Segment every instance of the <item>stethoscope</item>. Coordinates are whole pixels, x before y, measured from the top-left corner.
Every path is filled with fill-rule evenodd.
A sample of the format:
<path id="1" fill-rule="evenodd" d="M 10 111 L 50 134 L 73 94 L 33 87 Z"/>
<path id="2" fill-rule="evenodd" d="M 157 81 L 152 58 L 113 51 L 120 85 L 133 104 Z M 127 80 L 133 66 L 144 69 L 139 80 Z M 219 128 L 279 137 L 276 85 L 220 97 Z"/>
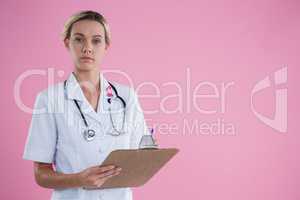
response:
<path id="1" fill-rule="evenodd" d="M 110 107 L 108 108 L 110 115 L 110 120 L 112 124 L 114 131 L 109 131 L 108 133 L 113 136 L 118 136 L 125 133 L 124 127 L 125 125 L 125 113 L 126 103 L 124 99 L 120 96 L 119 96 L 118 92 L 113 84 L 111 84 L 108 80 L 109 85 L 106 89 L 107 95 L 107 101 L 110 105 Z M 121 129 L 117 129 L 117 128 L 114 123 L 114 121 L 112 117 L 112 111 L 111 109 L 113 100 L 117 101 L 118 100 L 120 101 L 123 107 L 123 113 L 122 124 Z M 93 129 L 91 129 L 76 99 L 73 99 L 74 102 L 80 113 L 82 119 L 84 123 L 86 128 L 85 129 L 83 132 L 84 139 L 87 141 L 91 141 L 95 138 L 96 134 L 96 131 Z M 65 79 L 64 84 L 64 89 L 66 89 L 66 83 L 67 81 Z M 112 89 L 115 94 L 115 96 L 113 99 Z"/>

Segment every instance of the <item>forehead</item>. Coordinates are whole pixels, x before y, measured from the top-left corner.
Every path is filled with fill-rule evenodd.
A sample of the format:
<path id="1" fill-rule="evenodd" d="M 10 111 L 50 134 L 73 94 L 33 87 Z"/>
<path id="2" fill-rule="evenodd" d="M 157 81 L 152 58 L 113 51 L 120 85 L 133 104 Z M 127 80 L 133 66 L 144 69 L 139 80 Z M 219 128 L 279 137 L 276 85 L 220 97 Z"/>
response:
<path id="1" fill-rule="evenodd" d="M 89 36 L 97 35 L 101 35 L 104 37 L 105 32 L 102 24 L 96 21 L 92 20 L 80 20 L 82 21 L 75 22 L 72 27 L 71 34 L 72 35 L 75 33 L 80 33 L 88 37 Z"/>

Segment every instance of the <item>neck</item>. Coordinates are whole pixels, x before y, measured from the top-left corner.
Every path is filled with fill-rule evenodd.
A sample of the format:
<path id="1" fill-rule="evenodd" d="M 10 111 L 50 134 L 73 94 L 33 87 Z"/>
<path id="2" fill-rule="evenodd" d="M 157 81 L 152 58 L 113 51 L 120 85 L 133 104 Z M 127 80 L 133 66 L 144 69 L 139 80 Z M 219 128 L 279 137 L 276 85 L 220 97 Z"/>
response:
<path id="1" fill-rule="evenodd" d="M 77 69 L 75 69 L 74 72 L 73 72 L 82 89 L 85 91 L 89 91 L 92 92 L 95 88 L 98 92 L 100 88 L 100 77 L 99 70 L 81 71 Z"/>

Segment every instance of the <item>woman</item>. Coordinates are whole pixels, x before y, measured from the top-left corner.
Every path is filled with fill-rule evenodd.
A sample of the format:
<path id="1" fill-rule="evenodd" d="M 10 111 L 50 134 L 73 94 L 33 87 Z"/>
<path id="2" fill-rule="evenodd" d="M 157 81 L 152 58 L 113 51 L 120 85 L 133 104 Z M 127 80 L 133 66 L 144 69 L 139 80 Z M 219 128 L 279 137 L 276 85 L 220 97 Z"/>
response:
<path id="1" fill-rule="evenodd" d="M 120 149 L 138 148 L 139 142 L 143 134 L 149 134 L 136 94 L 132 88 L 120 84 L 108 82 L 98 68 L 110 43 L 110 33 L 109 28 L 104 17 L 95 11 L 82 11 L 72 16 L 66 23 L 63 38 L 65 46 L 69 52 L 74 63 L 74 70 L 65 81 L 54 85 L 39 93 L 36 99 L 33 115 L 23 157 L 25 159 L 34 161 L 34 172 L 36 181 L 41 187 L 53 188 L 52 199 L 119 199 L 132 199 L 132 193 L 130 188 L 124 188 L 87 190 L 87 188 L 98 187 L 104 184 L 106 180 L 121 173 L 121 169 L 116 166 L 102 166 L 101 164 L 112 150 Z"/>

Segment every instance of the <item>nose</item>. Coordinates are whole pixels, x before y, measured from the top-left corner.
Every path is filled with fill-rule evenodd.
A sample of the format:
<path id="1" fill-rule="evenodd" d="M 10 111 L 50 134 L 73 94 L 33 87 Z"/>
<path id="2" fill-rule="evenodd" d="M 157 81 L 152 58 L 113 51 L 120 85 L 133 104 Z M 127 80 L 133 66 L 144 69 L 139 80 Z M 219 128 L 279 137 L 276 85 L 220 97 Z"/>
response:
<path id="1" fill-rule="evenodd" d="M 92 46 L 88 43 L 90 42 L 85 42 L 84 46 L 83 44 L 82 52 L 87 55 L 92 54 Z"/>

